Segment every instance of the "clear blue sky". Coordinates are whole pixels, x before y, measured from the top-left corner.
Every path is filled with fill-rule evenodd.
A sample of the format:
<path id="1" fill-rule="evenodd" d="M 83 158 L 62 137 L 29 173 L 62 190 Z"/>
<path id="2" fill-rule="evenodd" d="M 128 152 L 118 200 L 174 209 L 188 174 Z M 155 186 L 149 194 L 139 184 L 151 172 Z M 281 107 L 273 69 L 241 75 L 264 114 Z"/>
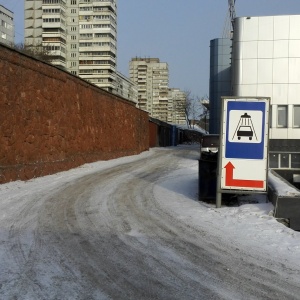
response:
<path id="1" fill-rule="evenodd" d="M 167 62 L 169 66 L 170 81 L 169 86 L 191 91 L 192 95 L 201 97 L 207 95 L 209 91 L 209 40 L 223 36 L 222 35 L 228 9 L 228 0 L 222 0 L 122 0 L 118 0 L 118 70 L 128 77 L 129 62 L 132 57 L 157 57 L 163 62 Z M 290 14 L 300 14 L 300 0 L 236 0 L 236 13 L 238 17 L 247 16 L 279 15 Z M 0 0 L 0 4 L 13 11 L 16 25 L 16 42 L 23 42 L 24 34 L 24 7 L 23 0 Z"/>

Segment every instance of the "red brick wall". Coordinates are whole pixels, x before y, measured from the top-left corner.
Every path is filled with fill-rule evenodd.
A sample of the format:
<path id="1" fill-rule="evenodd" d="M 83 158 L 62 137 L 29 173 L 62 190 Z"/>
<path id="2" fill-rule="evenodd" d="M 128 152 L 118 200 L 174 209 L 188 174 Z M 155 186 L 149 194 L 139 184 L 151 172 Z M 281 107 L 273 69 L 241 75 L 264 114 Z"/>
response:
<path id="1" fill-rule="evenodd" d="M 115 158 L 123 156 L 137 154 L 149 148 L 149 135 L 148 114 L 138 109 L 130 102 L 96 87 L 78 78 L 49 65 L 26 56 L 0 45 L 0 183 L 16 180 L 24 180 L 69 169 L 85 163 Z"/>

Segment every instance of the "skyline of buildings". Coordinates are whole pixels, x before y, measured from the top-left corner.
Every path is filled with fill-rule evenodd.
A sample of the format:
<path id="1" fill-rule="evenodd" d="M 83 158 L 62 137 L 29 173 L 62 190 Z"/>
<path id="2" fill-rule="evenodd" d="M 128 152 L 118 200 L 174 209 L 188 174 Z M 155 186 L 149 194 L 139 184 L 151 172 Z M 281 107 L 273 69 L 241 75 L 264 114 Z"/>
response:
<path id="1" fill-rule="evenodd" d="M 186 123 L 185 112 L 184 108 L 186 97 L 185 93 L 179 89 L 169 87 L 169 70 L 167 62 L 161 62 L 159 58 L 146 58 L 136 57 L 131 59 L 130 64 L 130 79 L 138 85 L 138 107 L 143 110 L 148 111 L 150 115 L 154 118 L 160 119 L 162 121 L 180 124 Z"/>
<path id="2" fill-rule="evenodd" d="M 117 0 L 25 0 L 24 37 L 24 46 L 34 49 L 44 49 L 52 64 L 86 80 L 97 86 L 131 101 L 135 103 L 137 107 L 148 112 L 151 117 L 167 122 L 178 122 L 182 124 L 186 123 L 186 118 L 182 108 L 185 97 L 184 92 L 178 89 L 169 87 L 169 78 L 168 63 L 160 62 L 158 58 L 134 58 L 129 63 L 130 79 L 117 71 Z M 136 70 L 133 61 L 138 62 L 139 66 Z M 180 107 L 182 111 L 174 111 Z"/>

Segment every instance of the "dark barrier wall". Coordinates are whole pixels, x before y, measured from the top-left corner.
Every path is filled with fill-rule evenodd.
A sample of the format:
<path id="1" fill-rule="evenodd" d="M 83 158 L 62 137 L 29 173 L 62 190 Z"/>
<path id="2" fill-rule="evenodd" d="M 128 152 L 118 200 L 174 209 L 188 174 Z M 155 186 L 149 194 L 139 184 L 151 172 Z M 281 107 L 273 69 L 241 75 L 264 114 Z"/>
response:
<path id="1" fill-rule="evenodd" d="M 182 144 L 190 144 L 199 143 L 200 145 L 201 136 L 202 138 L 203 134 L 204 133 L 190 129 L 180 129 L 178 134 L 179 138 L 179 143 Z"/>
<path id="2" fill-rule="evenodd" d="M 69 169 L 85 163 L 115 158 L 123 156 L 137 154 L 149 148 L 149 127 L 148 114 L 138 109 L 130 102 L 122 98 L 113 95 L 59 69 L 19 53 L 0 44 L 0 183 L 16 180 L 24 180 Z"/>
<path id="3" fill-rule="evenodd" d="M 149 146 L 152 147 L 157 147 L 159 146 L 158 137 L 158 130 L 159 125 L 155 123 L 150 120 L 149 121 Z"/>
<path id="4" fill-rule="evenodd" d="M 149 119 L 149 126 L 150 130 L 149 137 L 149 143 L 150 147 L 159 147 L 176 146 L 178 143 L 178 132 L 176 127 L 170 124 L 151 117 Z"/>

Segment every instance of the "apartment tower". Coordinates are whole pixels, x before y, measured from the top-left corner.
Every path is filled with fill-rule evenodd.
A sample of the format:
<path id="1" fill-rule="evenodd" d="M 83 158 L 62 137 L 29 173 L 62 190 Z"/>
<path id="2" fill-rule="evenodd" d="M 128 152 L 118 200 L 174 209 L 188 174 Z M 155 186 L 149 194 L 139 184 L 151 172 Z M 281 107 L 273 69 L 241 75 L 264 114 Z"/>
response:
<path id="1" fill-rule="evenodd" d="M 186 93 L 183 91 L 177 88 L 170 88 L 169 91 L 169 97 L 168 122 L 176 124 L 182 125 L 186 124 L 186 117 L 185 113 L 186 101 Z"/>
<path id="2" fill-rule="evenodd" d="M 52 63 L 65 69 L 73 74 L 81 77 L 100 87 L 114 93 L 115 86 L 117 51 L 117 0 L 25 0 L 25 44 L 28 46 L 43 46 L 51 57 Z"/>
<path id="3" fill-rule="evenodd" d="M 168 121 L 168 104 L 169 100 L 168 93 L 169 77 L 168 64 L 160 61 L 158 58 L 133 58 L 130 62 L 130 79 L 137 84 L 138 88 L 138 107 L 143 110 L 148 111 L 150 115 L 154 118 L 159 119 L 163 121 Z"/>
<path id="4" fill-rule="evenodd" d="M 5 8 L 4 6 L 0 5 L 0 42 L 9 45 L 14 44 L 14 23 L 13 19 L 14 15 L 11 11 Z"/>

